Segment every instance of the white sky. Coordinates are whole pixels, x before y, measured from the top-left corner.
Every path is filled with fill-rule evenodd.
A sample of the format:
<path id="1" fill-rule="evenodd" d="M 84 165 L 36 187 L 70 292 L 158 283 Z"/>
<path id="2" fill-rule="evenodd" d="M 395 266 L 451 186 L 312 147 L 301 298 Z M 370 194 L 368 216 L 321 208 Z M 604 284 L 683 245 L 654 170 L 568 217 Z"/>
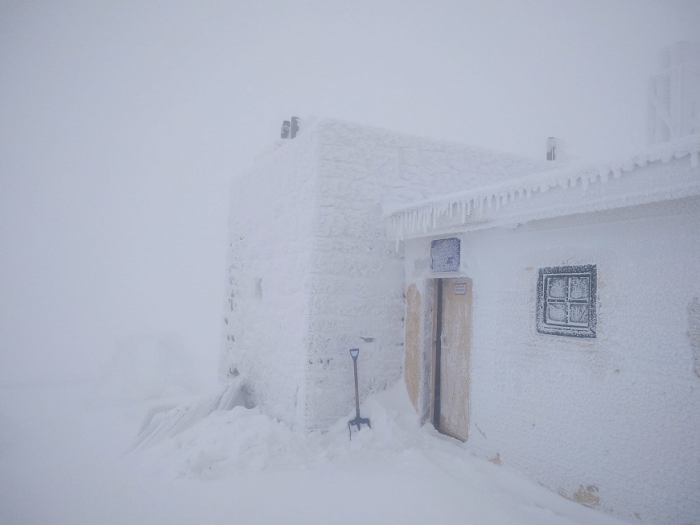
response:
<path id="1" fill-rule="evenodd" d="M 28 2 L 0 0 L 0 382 L 91 375 L 113 354 L 115 337 L 136 333 L 178 333 L 189 350 L 198 353 L 213 376 L 219 344 L 225 258 L 228 181 L 277 138 L 281 121 L 290 116 L 328 116 L 534 156 L 543 156 L 546 136 L 564 137 L 570 154 L 583 158 L 605 157 L 645 147 L 646 80 L 656 67 L 657 50 L 677 40 L 698 38 L 700 2 L 622 0 L 548 1 L 288 1 L 64 1 Z"/>

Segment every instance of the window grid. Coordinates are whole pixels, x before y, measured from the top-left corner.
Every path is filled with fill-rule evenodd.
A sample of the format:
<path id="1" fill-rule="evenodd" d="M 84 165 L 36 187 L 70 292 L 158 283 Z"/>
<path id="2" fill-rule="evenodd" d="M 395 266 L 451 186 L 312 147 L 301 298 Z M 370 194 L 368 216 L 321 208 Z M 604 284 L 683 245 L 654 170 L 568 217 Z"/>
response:
<path id="1" fill-rule="evenodd" d="M 573 266 L 542 268 L 539 275 L 538 286 L 537 319 L 537 331 L 545 334 L 580 337 L 596 337 L 596 325 L 597 321 L 595 308 L 596 290 L 596 268 L 594 264 L 584 266 Z"/>
<path id="2" fill-rule="evenodd" d="M 588 305 L 590 294 L 590 280 L 587 274 L 555 274 L 546 276 L 547 304 L 547 314 L 544 321 L 548 324 L 564 326 L 573 326 L 571 325 L 586 327 L 588 326 Z M 551 297 L 550 291 L 551 287 L 551 282 L 555 279 L 564 279 L 566 282 L 566 296 L 562 298 L 556 297 Z M 587 284 L 589 289 L 585 298 L 573 298 L 572 289 L 574 279 L 587 280 Z M 552 305 L 563 306 L 565 317 L 564 321 L 558 321 L 552 318 L 548 313 Z M 572 305 L 582 306 L 581 313 L 572 319 Z M 585 314 L 585 322 L 580 321 Z"/>

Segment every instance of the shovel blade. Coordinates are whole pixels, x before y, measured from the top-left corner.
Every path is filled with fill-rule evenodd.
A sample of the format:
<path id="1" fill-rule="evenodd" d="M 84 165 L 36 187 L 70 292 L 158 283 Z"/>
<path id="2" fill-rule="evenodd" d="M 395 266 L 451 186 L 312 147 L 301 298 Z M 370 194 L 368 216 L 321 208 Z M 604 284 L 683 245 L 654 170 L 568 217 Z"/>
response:
<path id="1" fill-rule="evenodd" d="M 356 426 L 358 431 L 361 430 L 361 425 L 366 424 L 371 430 L 371 424 L 369 418 L 363 418 L 357 417 L 354 419 L 349 421 L 348 426 L 350 437 L 350 441 L 352 437 L 352 425 Z"/>

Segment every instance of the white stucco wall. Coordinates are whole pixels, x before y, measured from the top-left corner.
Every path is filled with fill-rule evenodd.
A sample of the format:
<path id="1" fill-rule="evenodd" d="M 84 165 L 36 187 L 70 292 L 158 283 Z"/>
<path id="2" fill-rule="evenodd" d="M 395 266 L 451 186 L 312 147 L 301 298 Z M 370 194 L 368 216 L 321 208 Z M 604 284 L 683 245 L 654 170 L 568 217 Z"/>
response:
<path id="1" fill-rule="evenodd" d="M 462 274 L 473 279 L 474 310 L 472 339 L 469 447 L 478 455 L 517 469 L 560 494 L 634 522 L 700 524 L 700 379 L 693 368 L 697 352 L 697 304 L 700 293 L 700 199 L 694 198 L 534 222 L 517 228 L 485 230 L 458 235 L 462 240 Z M 596 264 L 598 270 L 597 338 L 584 339 L 538 334 L 535 321 L 537 280 L 539 267 Z M 406 279 L 423 289 L 429 278 L 429 238 L 406 241 Z"/>

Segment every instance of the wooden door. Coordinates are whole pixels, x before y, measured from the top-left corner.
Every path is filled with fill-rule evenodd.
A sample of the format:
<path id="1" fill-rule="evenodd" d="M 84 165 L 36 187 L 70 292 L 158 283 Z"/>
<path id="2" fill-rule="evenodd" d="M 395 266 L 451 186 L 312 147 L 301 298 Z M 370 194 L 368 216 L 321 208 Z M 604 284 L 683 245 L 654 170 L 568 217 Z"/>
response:
<path id="1" fill-rule="evenodd" d="M 469 417 L 469 385 L 471 334 L 472 300 L 472 281 L 465 278 L 451 278 L 438 281 L 438 298 L 440 302 L 438 313 L 439 344 L 436 343 L 436 379 L 435 392 L 436 400 L 434 411 L 439 416 L 434 420 L 440 432 L 464 441 L 468 439 Z"/>

